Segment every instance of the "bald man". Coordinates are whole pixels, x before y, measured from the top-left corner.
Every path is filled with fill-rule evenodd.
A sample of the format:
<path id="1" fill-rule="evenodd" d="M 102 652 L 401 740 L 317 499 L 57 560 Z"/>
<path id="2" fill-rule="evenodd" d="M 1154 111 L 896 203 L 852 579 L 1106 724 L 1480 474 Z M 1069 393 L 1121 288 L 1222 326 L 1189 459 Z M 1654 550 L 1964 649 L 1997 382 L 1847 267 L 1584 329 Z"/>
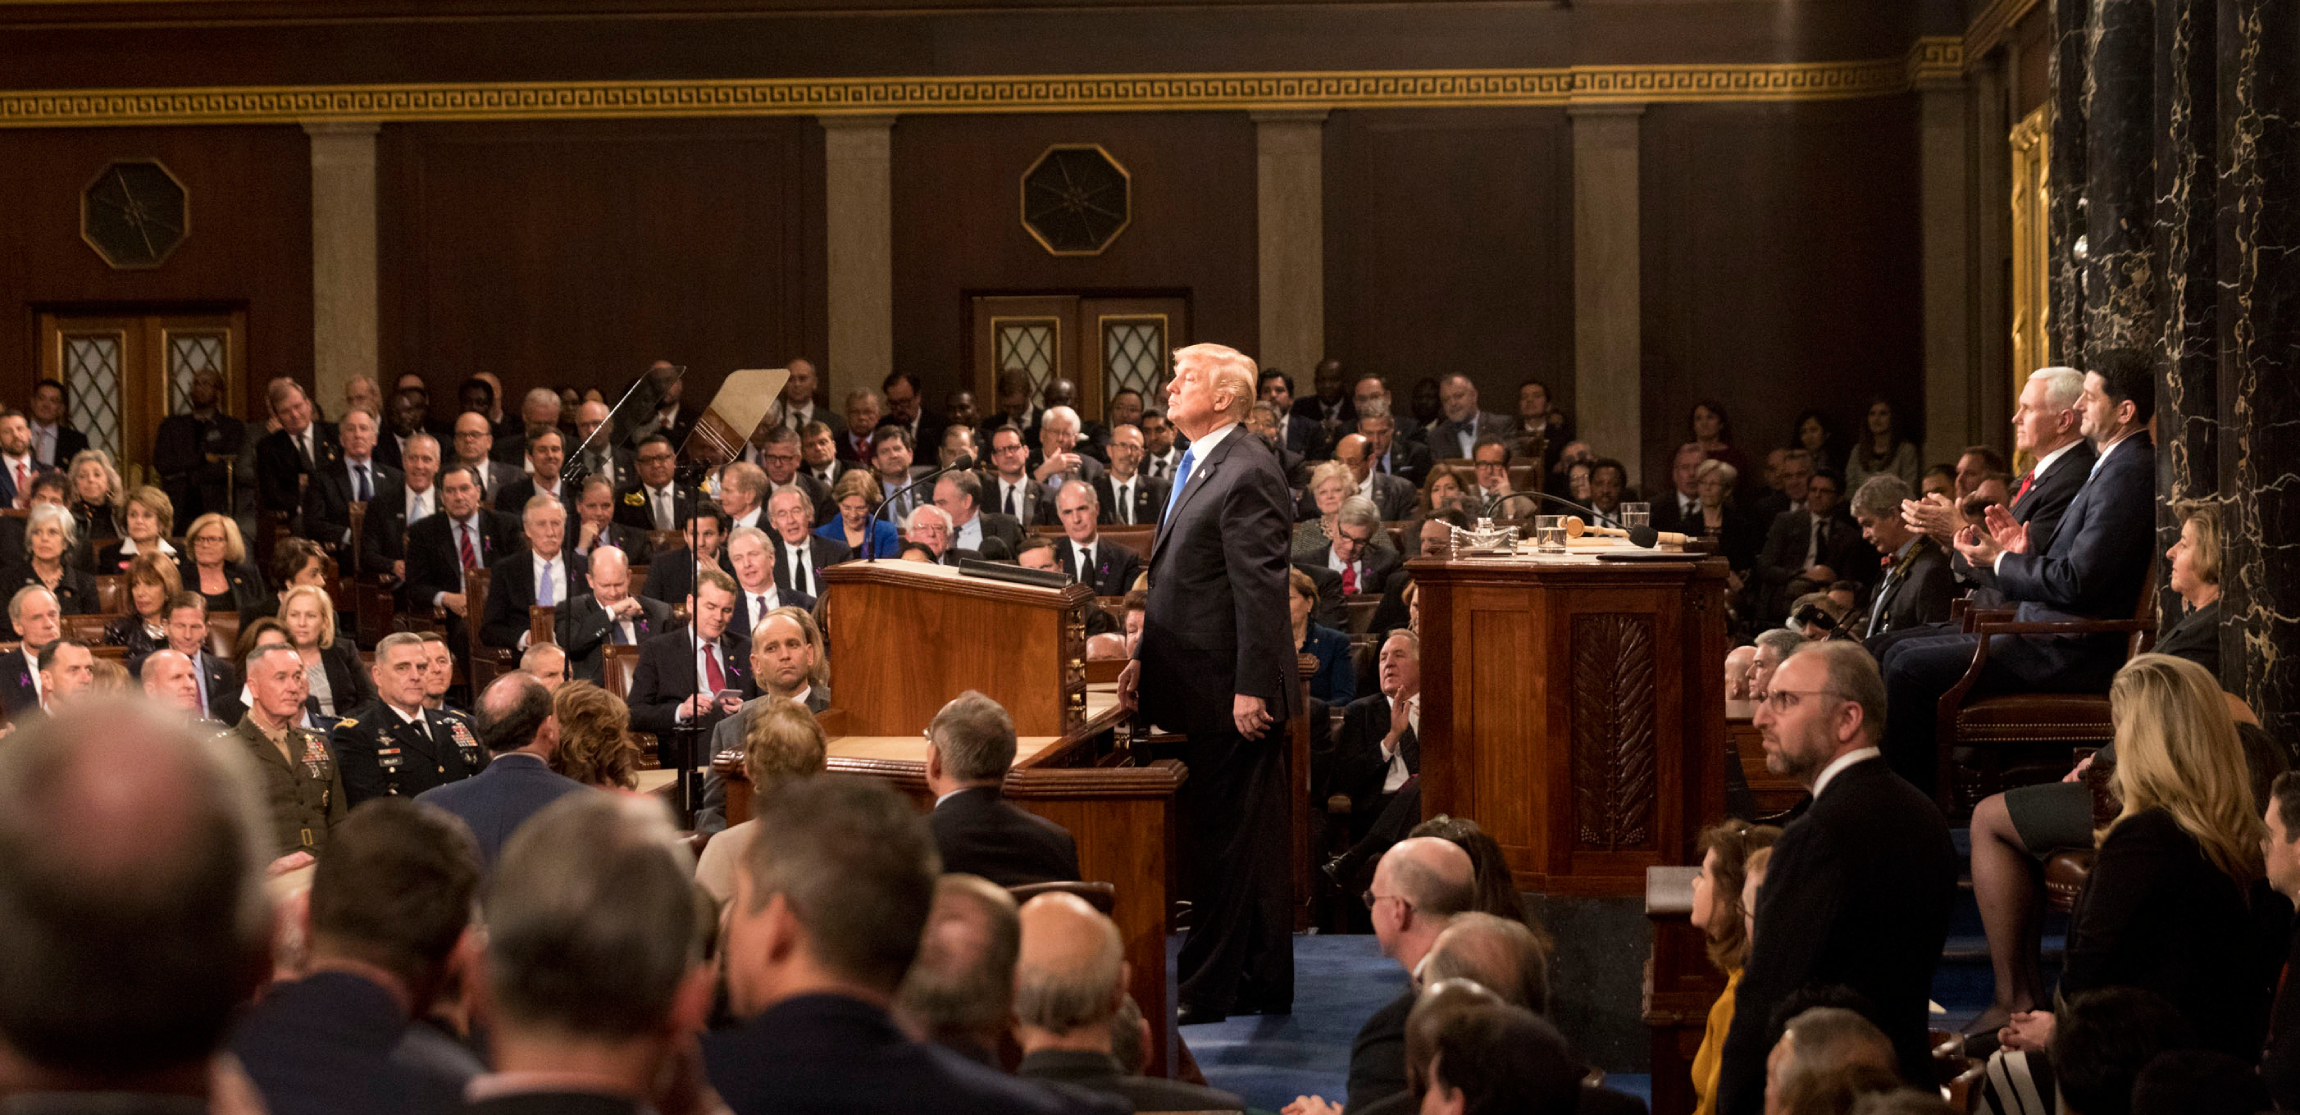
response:
<path id="1" fill-rule="evenodd" d="M 557 605 L 556 642 L 566 650 L 572 679 L 601 683 L 606 645 L 635 645 L 668 629 L 672 618 L 669 604 L 635 594 L 631 585 L 628 559 L 620 549 L 600 546 L 592 553 L 587 578 L 591 592 L 569 598 Z"/>
<path id="2" fill-rule="evenodd" d="M 164 650 L 153 652 L 143 660 L 141 679 L 146 696 L 164 706 L 186 714 L 196 720 L 201 718 L 198 670 L 188 656 L 173 650 Z"/>
<path id="3" fill-rule="evenodd" d="M 1244 1101 L 1236 1095 L 1197 1085 L 1138 1075 L 1114 1057 L 1112 1024 L 1127 996 L 1123 938 L 1113 921 L 1073 894 L 1051 893 L 1032 898 L 1020 911 L 1021 944 L 1013 975 L 1014 1034 L 1024 1054 L 1015 1074 L 1023 1078 L 1059 1083 L 1126 1100 L 1137 1111 L 1244 1111 Z"/>
<path id="4" fill-rule="evenodd" d="M 1401 477 L 1373 470 L 1372 440 L 1361 434 L 1351 432 L 1337 440 L 1333 458 L 1349 466 L 1355 488 L 1352 494 L 1365 498 L 1374 503 L 1384 521 L 1400 521 L 1411 518 L 1416 506 L 1418 492 L 1413 483 Z"/>
<path id="5" fill-rule="evenodd" d="M 956 872 L 940 875 L 917 955 L 897 990 L 893 1012 L 897 1022 L 914 1040 L 940 1046 L 986 1067 L 999 1068 L 998 1047 L 1009 1028 L 1019 934 L 1016 903 L 1006 889 L 977 875 Z"/>

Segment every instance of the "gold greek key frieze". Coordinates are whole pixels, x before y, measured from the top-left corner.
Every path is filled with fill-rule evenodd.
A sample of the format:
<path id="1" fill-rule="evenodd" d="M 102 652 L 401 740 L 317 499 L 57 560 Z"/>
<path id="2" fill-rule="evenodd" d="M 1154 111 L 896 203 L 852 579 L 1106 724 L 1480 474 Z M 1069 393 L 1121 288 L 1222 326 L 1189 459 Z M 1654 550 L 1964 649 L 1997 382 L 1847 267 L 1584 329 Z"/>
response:
<path id="1" fill-rule="evenodd" d="M 657 117 L 1089 111 L 1189 111 L 1288 108 L 1518 107 L 1620 102 L 1708 102 L 1848 99 L 1904 93 L 1919 78 L 1962 68 L 1962 45 L 1956 39 L 1923 39 L 1902 59 L 1756 65 L 1640 65 L 1491 70 L 739 80 L 701 81 L 429 84 L 214 88 L 0 91 L 0 127 L 287 123 L 346 120 L 398 122 Z"/>

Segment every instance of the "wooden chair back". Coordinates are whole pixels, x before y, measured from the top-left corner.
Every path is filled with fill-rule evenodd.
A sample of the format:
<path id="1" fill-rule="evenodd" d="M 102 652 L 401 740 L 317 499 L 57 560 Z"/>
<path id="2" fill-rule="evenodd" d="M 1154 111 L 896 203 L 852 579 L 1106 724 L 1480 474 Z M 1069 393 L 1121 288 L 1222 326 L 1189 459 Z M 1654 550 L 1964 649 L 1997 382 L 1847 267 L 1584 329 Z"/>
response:
<path id="1" fill-rule="evenodd" d="M 1147 564 L 1155 539 L 1156 526 L 1105 526 L 1097 533 L 1100 539 L 1133 551 Z"/>
<path id="2" fill-rule="evenodd" d="M 367 508 L 366 501 L 353 501 L 348 506 L 349 529 L 351 541 L 346 549 L 350 556 L 350 574 L 356 576 L 367 571 L 362 568 L 362 548 L 361 541 L 364 537 L 364 525 Z"/>
<path id="3" fill-rule="evenodd" d="M 241 616 L 235 611 L 211 611 L 208 616 L 209 636 L 209 652 L 229 661 L 235 653 L 242 626 Z"/>
<path id="4" fill-rule="evenodd" d="M 105 629 L 115 620 L 121 618 L 121 614 L 103 613 L 61 616 L 63 637 L 86 643 L 93 647 L 102 645 Z"/>
<path id="5" fill-rule="evenodd" d="M 462 656 L 467 664 L 469 686 L 474 695 L 490 684 L 501 671 L 502 665 L 494 647 L 487 646 L 481 639 L 481 617 L 485 614 L 487 597 L 491 586 L 491 570 L 483 565 L 466 570 L 464 581 L 466 604 L 464 627 L 466 642 Z"/>
<path id="6" fill-rule="evenodd" d="M 94 575 L 97 590 L 96 599 L 98 610 L 104 613 L 125 614 L 133 610 L 132 595 L 127 584 L 127 576 L 121 573 L 110 573 Z"/>
<path id="7" fill-rule="evenodd" d="M 656 530 L 646 532 L 651 556 L 672 551 L 685 550 L 685 537 L 683 531 L 673 530 L 667 531 Z"/>
<path id="8" fill-rule="evenodd" d="M 610 644 L 603 647 L 602 672 L 602 687 L 619 698 L 627 699 L 638 663 L 640 647 L 634 644 Z"/>
<path id="9" fill-rule="evenodd" d="M 530 646 L 549 645 L 556 645 L 555 623 L 556 607 L 549 605 L 531 605 L 529 609 L 530 617 Z"/>

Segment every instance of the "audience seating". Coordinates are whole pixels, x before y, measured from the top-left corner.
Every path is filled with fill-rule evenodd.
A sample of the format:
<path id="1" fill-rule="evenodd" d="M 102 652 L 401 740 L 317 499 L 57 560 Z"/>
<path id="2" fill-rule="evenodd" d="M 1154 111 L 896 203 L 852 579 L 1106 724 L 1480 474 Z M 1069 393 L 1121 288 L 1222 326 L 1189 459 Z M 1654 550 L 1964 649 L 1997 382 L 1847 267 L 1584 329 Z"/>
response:
<path id="1" fill-rule="evenodd" d="M 2046 898 L 2051 907 L 2064 913 L 2071 912 L 2076 898 L 2084 890 L 2097 854 L 2096 848 L 2062 849 L 2047 857 L 2044 870 Z M 2085 772 L 2084 781 L 2091 795 L 2093 824 L 2098 829 L 2113 821 L 2122 808 L 2114 787 L 2114 762 L 2104 764 L 2096 761 Z M 2078 748 L 2075 753 L 2075 761 L 2080 764 L 2097 753 L 2092 748 Z"/>
<path id="2" fill-rule="evenodd" d="M 209 651 L 228 661 L 234 657 L 242 625 L 240 615 L 235 611 L 213 611 L 208 614 L 209 637 Z"/>
<path id="3" fill-rule="evenodd" d="M 481 639 L 481 618 L 484 614 L 491 580 L 491 570 L 482 565 L 465 571 L 466 613 L 464 623 L 470 691 L 476 695 L 501 674 L 517 667 L 517 654 L 512 651 L 487 645 Z"/>
<path id="4" fill-rule="evenodd" d="M 647 532 L 648 545 L 651 554 L 657 554 L 684 549 L 685 538 L 683 532 L 676 530 L 665 531 L 656 530 Z"/>
<path id="5" fill-rule="evenodd" d="M 556 607 L 549 605 L 531 605 L 529 610 L 530 616 L 529 646 L 556 645 Z"/>
<path id="6" fill-rule="evenodd" d="M 627 700 L 640 655 L 640 646 L 636 644 L 608 644 L 603 647 L 601 686 L 620 699 Z M 653 734 L 634 730 L 631 735 L 640 752 L 643 768 L 652 769 L 661 765 L 660 742 Z"/>
<path id="7" fill-rule="evenodd" d="M 126 582 L 126 574 L 114 573 L 101 573 L 94 576 L 97 590 L 97 605 L 99 611 L 111 614 L 125 614 L 133 610 L 132 598 Z"/>
<path id="8" fill-rule="evenodd" d="M 114 621 L 121 618 L 121 614 L 110 613 L 62 615 L 62 632 L 65 637 L 87 643 L 93 647 L 102 645 L 105 628 Z"/>

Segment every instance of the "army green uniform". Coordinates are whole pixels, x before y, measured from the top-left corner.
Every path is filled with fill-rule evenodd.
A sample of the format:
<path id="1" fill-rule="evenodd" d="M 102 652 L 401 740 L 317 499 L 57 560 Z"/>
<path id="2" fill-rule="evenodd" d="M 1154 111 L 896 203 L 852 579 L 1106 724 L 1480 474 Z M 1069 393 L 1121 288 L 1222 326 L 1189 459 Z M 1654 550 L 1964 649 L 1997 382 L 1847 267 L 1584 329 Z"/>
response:
<path id="1" fill-rule="evenodd" d="M 317 855 L 324 849 L 329 829 L 349 811 L 340 770 L 326 737 L 290 724 L 285 730 L 287 754 L 255 723 L 250 712 L 230 732 L 246 745 L 261 771 L 263 795 L 273 819 L 275 855 L 304 851 Z"/>

